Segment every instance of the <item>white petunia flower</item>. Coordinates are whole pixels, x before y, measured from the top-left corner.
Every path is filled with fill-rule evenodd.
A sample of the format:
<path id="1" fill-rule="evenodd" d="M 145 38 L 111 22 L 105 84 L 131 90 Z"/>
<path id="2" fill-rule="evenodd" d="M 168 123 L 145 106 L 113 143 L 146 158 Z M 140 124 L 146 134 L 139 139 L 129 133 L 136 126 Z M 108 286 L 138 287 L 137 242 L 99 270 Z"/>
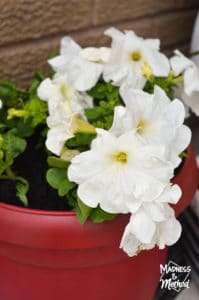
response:
<path id="1" fill-rule="evenodd" d="M 161 76 L 168 76 L 170 69 L 169 62 L 165 55 L 159 52 L 159 47 L 160 41 L 157 39 L 144 39 L 138 36 L 132 31 L 126 31 L 123 33 L 118 30 L 114 28 L 110 28 L 104 33 L 112 38 L 112 45 L 109 62 L 105 65 L 103 75 L 105 81 L 112 81 L 114 85 L 119 86 L 124 83 L 130 83 L 133 88 L 142 89 L 147 81 L 147 77 L 150 77 L 150 75 Z"/>
<path id="2" fill-rule="evenodd" d="M 46 145 L 49 150 L 53 153 L 57 155 L 63 155 L 62 150 L 64 150 L 63 147 L 66 141 L 71 138 L 75 135 L 75 133 L 81 132 L 88 133 L 95 133 L 95 130 L 92 125 L 81 119 L 77 113 L 73 112 L 69 113 L 68 109 L 62 101 L 57 107 L 55 113 L 51 115 L 47 118 L 47 124 L 49 128 L 47 136 Z"/>
<path id="3" fill-rule="evenodd" d="M 52 80 L 48 78 L 43 81 L 38 88 L 38 96 L 43 100 L 47 101 L 48 105 L 49 115 L 47 119 L 47 123 L 49 130 L 47 136 L 46 145 L 48 149 L 56 155 L 60 155 L 64 144 L 68 139 L 74 136 L 74 132 L 79 126 L 80 118 L 86 120 L 84 113 L 84 109 L 92 106 L 92 98 L 85 93 L 80 93 L 76 91 L 73 87 L 69 85 L 66 79 L 66 76 L 60 76 L 56 75 Z"/>
<path id="4" fill-rule="evenodd" d="M 158 197 L 169 184 L 169 181 L 173 175 L 173 169 L 170 164 L 164 161 L 165 155 L 165 148 L 158 146 L 154 146 L 143 145 L 135 135 L 134 131 L 128 132 L 118 137 L 107 131 L 101 129 L 97 129 L 98 137 L 91 143 L 91 150 L 83 152 L 72 159 L 71 164 L 68 170 L 68 178 L 72 181 L 76 182 L 79 186 L 77 192 L 81 200 L 87 205 L 91 207 L 96 207 L 99 205 L 104 210 L 111 213 L 123 213 L 134 212 L 139 208 L 143 201 L 152 201 Z"/>
<path id="5" fill-rule="evenodd" d="M 180 88 L 175 89 L 176 95 L 177 93 L 187 106 L 191 108 L 191 109 L 195 114 L 199 116 L 199 67 L 196 66 L 193 61 L 184 56 L 180 51 L 176 50 L 175 52 L 175 56 L 170 59 L 171 66 L 173 70 L 173 71 L 176 76 L 183 75 L 183 83 L 178 87 Z"/>
<path id="6" fill-rule="evenodd" d="M 62 102 L 64 103 L 65 109 L 67 108 L 69 112 L 69 113 L 74 112 L 79 113 L 83 119 L 84 117 L 85 119 L 84 110 L 85 108 L 92 107 L 93 105 L 92 99 L 88 94 L 84 93 L 77 92 L 72 85 L 71 86 L 65 75 L 55 75 L 53 79 L 52 80 L 48 78 L 43 81 L 38 88 L 37 92 L 40 99 L 47 101 L 48 103 L 49 114 L 53 115 L 55 111 L 57 106 Z"/>
<path id="7" fill-rule="evenodd" d="M 152 249 L 157 245 L 162 250 L 166 245 L 169 246 L 175 243 L 179 238 L 181 234 L 182 229 L 179 221 L 175 218 L 173 209 L 167 204 L 161 204 L 161 206 L 157 204 L 151 203 L 147 203 L 147 205 L 143 205 L 136 213 L 132 214 L 129 222 L 126 227 L 121 240 L 120 246 L 129 256 L 133 256 L 138 254 L 142 250 Z"/>
<path id="8" fill-rule="evenodd" d="M 47 124 L 49 128 L 46 141 L 46 147 L 53 153 L 59 156 L 61 154 L 63 146 L 66 141 L 74 136 L 74 128 L 75 119 L 77 118 L 77 114 L 73 112 L 69 112 L 69 111 L 66 105 L 62 102 L 56 107 L 55 113 L 47 117 Z"/>
<path id="9" fill-rule="evenodd" d="M 60 55 L 56 57 L 49 60 L 49 64 L 52 66 L 55 71 L 60 73 L 66 74 L 69 82 L 73 87 L 79 91 L 85 91 L 90 89 L 96 84 L 100 77 L 103 71 L 104 65 L 108 59 L 109 55 L 110 49 L 105 47 L 97 48 L 92 47 L 83 49 L 69 37 L 64 37 L 61 41 Z"/>
<path id="10" fill-rule="evenodd" d="M 189 128 L 183 124 L 185 113 L 184 105 L 177 99 L 170 101 L 170 100 L 162 89 L 157 86 L 155 86 L 154 94 L 149 94 L 139 90 L 135 90 L 127 85 L 123 85 L 120 89 L 120 93 L 122 98 L 125 103 L 126 107 L 116 107 L 115 110 L 113 124 L 110 131 L 117 135 L 120 135 L 129 130 L 134 129 L 138 138 L 145 144 L 154 145 L 160 145 L 165 146 L 168 150 L 168 158 L 172 163 L 174 167 L 177 167 L 181 161 L 179 154 L 189 145 L 191 137 L 191 132 Z"/>

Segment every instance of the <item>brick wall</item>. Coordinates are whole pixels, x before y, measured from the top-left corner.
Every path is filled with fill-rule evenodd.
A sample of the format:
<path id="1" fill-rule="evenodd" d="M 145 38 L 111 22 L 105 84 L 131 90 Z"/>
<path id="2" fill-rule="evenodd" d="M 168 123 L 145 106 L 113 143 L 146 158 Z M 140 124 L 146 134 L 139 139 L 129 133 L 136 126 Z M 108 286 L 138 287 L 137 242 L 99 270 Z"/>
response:
<path id="1" fill-rule="evenodd" d="M 47 70 L 47 65 L 46 61 L 52 52 L 59 49 L 59 43 L 61 36 L 68 35 L 74 37 L 82 46 L 99 45 L 107 44 L 110 40 L 103 36 L 103 30 L 112 25 L 122 29 L 133 29 L 139 34 L 145 37 L 159 37 L 162 41 L 162 47 L 165 52 L 170 52 L 177 47 L 183 50 L 187 51 L 193 26 L 193 24 L 199 4 L 198 0 L 111 0 L 0 0 L 0 79 L 8 78 L 17 82 L 24 86 L 31 80 L 34 70 L 41 69 Z"/>

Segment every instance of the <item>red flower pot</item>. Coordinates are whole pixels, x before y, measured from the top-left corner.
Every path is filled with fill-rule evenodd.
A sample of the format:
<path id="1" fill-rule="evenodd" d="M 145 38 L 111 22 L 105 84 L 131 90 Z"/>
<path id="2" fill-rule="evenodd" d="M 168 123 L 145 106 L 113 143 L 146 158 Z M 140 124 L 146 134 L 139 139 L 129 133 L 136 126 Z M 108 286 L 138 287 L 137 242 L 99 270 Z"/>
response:
<path id="1" fill-rule="evenodd" d="M 125 225 L 128 221 L 128 216 L 120 215 L 115 220 L 105 222 L 101 224 L 94 224 L 89 221 L 84 225 L 79 224 L 73 212 L 55 212 L 26 209 L 0 203 L 0 300 L 59 300 L 66 299 L 75 300 L 79 299 L 96 300 L 151 300 L 153 296 L 160 277 L 159 268 L 160 263 L 165 264 L 167 249 L 161 250 L 155 249 L 148 251 L 144 251 L 136 257 L 130 258 L 118 248 Z M 193 150 L 189 147 L 188 156 L 174 181 L 180 185 L 183 191 L 183 197 L 175 207 L 176 213 L 179 214 L 188 205 L 196 190 L 198 183 L 198 172 L 194 156 Z"/>

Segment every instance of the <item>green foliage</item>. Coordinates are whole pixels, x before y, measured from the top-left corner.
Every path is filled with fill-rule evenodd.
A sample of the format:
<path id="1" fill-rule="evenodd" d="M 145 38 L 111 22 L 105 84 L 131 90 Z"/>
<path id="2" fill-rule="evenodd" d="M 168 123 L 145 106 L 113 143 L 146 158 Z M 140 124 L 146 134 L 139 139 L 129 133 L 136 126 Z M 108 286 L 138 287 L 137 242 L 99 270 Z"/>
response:
<path id="1" fill-rule="evenodd" d="M 27 195 L 29 188 L 29 187 L 28 183 L 23 183 L 19 182 L 16 184 L 16 188 L 17 192 L 16 195 L 17 195 L 24 205 L 24 206 L 28 206 L 28 200 Z"/>
<path id="2" fill-rule="evenodd" d="M 80 152 L 88 150 L 92 141 L 96 136 L 96 134 L 78 133 L 72 138 L 71 138 L 65 143 L 67 148 L 71 149 L 75 149 L 80 151 Z"/>
<path id="3" fill-rule="evenodd" d="M 89 207 L 83 203 L 77 195 L 74 195 L 72 196 L 76 198 L 74 202 L 73 201 L 74 209 L 76 211 L 78 220 L 81 224 L 84 224 L 87 220 L 89 217 L 95 223 L 99 223 L 103 222 L 107 220 L 111 220 L 115 218 L 116 216 L 115 214 L 111 214 L 104 211 L 98 206 L 95 208 Z"/>
<path id="4" fill-rule="evenodd" d="M 173 73 L 171 73 L 167 76 L 169 77 L 157 77 L 151 76 L 149 80 L 147 81 L 143 90 L 151 94 L 155 91 L 154 90 L 155 85 L 156 85 L 162 88 L 170 98 L 171 96 L 171 92 L 172 88 L 176 86 L 175 78 Z"/>
<path id="5" fill-rule="evenodd" d="M 85 111 L 86 116 L 89 122 L 94 126 L 98 128 L 102 128 L 107 130 L 111 127 L 113 120 L 114 110 L 115 106 L 120 105 L 124 104 L 123 103 L 120 97 L 118 87 L 113 86 L 110 82 L 108 83 L 105 82 L 101 80 L 101 81 L 97 83 L 95 87 L 94 87 L 88 92 L 94 99 L 95 107 L 87 109 Z"/>
<path id="6" fill-rule="evenodd" d="M 50 167 L 61 168 L 61 169 L 65 169 L 69 166 L 69 162 L 67 161 L 54 156 L 50 156 L 47 158 L 47 162 Z"/>
<path id="7" fill-rule="evenodd" d="M 79 224 L 84 224 L 92 212 L 93 210 L 93 208 L 89 207 L 86 205 L 77 197 L 77 204 L 75 208 L 77 215 L 78 221 L 81 223 Z"/>
<path id="8" fill-rule="evenodd" d="M 111 82 L 105 82 L 102 80 L 100 80 L 89 92 L 88 90 L 88 94 L 94 98 L 96 106 L 100 100 L 105 100 L 110 101 L 115 100 L 119 104 L 121 101 L 119 94 L 119 89 L 111 84 Z"/>
<path id="9" fill-rule="evenodd" d="M 8 168 L 12 166 L 13 163 L 15 158 L 17 157 L 22 153 L 23 153 L 26 148 L 26 142 L 24 139 L 17 136 L 16 135 L 16 131 L 15 129 L 11 129 L 5 133 L 1 134 L 1 144 L 0 148 L 1 150 L 0 169 L 0 174 L 3 174 Z"/>
<path id="10" fill-rule="evenodd" d="M 17 85 L 6 80 L 5 80 L 0 83 L 0 98 L 3 102 L 3 106 L 6 107 L 17 107 L 20 103 L 22 99 L 27 99 L 28 97 L 28 93 L 26 90 L 18 88 Z"/>
<path id="11" fill-rule="evenodd" d="M 43 74 L 37 73 L 29 89 L 21 89 L 15 84 L 8 81 L 4 81 L 0 82 L 0 99 L 2 100 L 3 106 L 0 112 L 0 179 L 16 181 L 16 194 L 26 207 L 28 204 L 27 194 L 29 189 L 29 184 L 25 179 L 15 174 L 14 167 L 15 159 L 26 150 L 27 143 L 26 139 L 34 134 L 39 129 L 42 133 L 46 127 L 47 109 L 47 104 L 39 99 L 37 96 L 37 87 L 44 78 Z"/>
<path id="12" fill-rule="evenodd" d="M 113 220 L 116 216 L 116 214 L 114 214 L 108 213 L 103 210 L 102 210 L 99 206 L 94 209 L 93 210 L 91 215 L 90 216 L 93 222 L 95 223 L 99 223 L 109 220 Z"/>
<path id="13" fill-rule="evenodd" d="M 69 191 L 73 189 L 77 185 L 74 183 L 69 181 L 67 177 L 67 170 L 62 168 L 50 168 L 47 172 L 46 179 L 50 186 L 58 190 L 58 195 L 62 197 L 63 196 L 67 195 Z"/>

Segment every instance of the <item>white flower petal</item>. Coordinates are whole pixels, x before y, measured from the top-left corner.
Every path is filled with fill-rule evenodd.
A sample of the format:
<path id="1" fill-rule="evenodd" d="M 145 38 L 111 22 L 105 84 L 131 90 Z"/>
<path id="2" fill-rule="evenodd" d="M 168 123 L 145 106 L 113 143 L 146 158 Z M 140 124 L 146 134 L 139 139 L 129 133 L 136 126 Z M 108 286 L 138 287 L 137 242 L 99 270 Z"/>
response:
<path id="1" fill-rule="evenodd" d="M 49 130 L 47 135 L 46 144 L 47 149 L 48 149 L 53 153 L 57 155 L 60 155 L 62 148 L 66 140 L 72 137 L 73 135 L 68 132 L 65 128 L 61 126 L 57 126 Z"/>
<path id="2" fill-rule="evenodd" d="M 164 55 L 159 52 L 159 40 L 144 40 L 143 38 L 139 37 L 132 31 L 126 31 L 123 33 L 118 30 L 114 28 L 110 28 L 104 33 L 112 38 L 112 44 L 111 49 L 110 58 L 106 65 L 104 69 L 103 76 L 106 81 L 112 81 L 114 85 L 119 86 L 125 83 L 130 83 L 133 88 L 142 89 L 144 86 L 147 80 L 144 73 L 142 68 L 146 64 L 154 70 L 154 75 L 161 76 L 167 76 L 170 70 L 168 59 Z"/>
<path id="3" fill-rule="evenodd" d="M 110 48 L 106 47 L 97 48 L 93 47 L 87 47 L 89 48 L 85 48 L 80 52 L 80 56 L 87 60 L 87 61 L 100 63 L 104 63 L 108 61 L 110 54 Z"/>
<path id="4" fill-rule="evenodd" d="M 97 82 L 101 74 L 103 69 L 103 65 L 101 64 L 90 62 L 85 60 L 80 57 L 76 57 L 76 59 L 72 61 L 68 67 L 67 73 L 69 81 L 73 87 L 74 86 L 78 91 L 86 91 L 92 88 Z"/>
<path id="5" fill-rule="evenodd" d="M 190 107 L 193 112 L 198 116 L 199 116 L 199 92 L 194 92 L 189 96 L 184 93 L 182 95 L 182 99 L 188 107 Z"/>
<path id="6" fill-rule="evenodd" d="M 165 221 L 168 216 L 170 213 L 170 209 L 171 209 L 169 205 L 165 203 L 153 202 L 149 202 L 151 203 L 145 203 L 143 206 L 144 209 L 146 214 L 155 222 L 160 222 Z"/>
<path id="7" fill-rule="evenodd" d="M 168 75 L 170 71 L 170 67 L 168 58 L 163 54 L 156 51 L 150 51 L 152 52 L 148 52 L 146 56 L 146 60 L 149 64 L 152 69 L 153 73 L 153 75 L 158 76 L 168 76 Z"/>
<path id="8" fill-rule="evenodd" d="M 71 164 L 68 170 L 68 178 L 72 181 L 76 182 L 79 184 L 87 180 L 105 169 L 107 165 L 107 161 L 100 153 L 92 151 L 85 151 L 76 156 L 72 159 Z"/>
<path id="9" fill-rule="evenodd" d="M 160 249 L 164 248 L 166 246 L 164 245 L 170 246 L 177 242 L 177 241 L 180 237 L 182 230 L 182 229 L 181 225 L 179 221 L 173 217 L 174 218 L 169 218 L 169 219 L 159 224 L 159 234 L 158 245 Z"/>
<path id="10" fill-rule="evenodd" d="M 155 86 L 154 95 L 148 94 L 140 90 L 135 90 L 124 83 L 120 88 L 120 94 L 126 105 L 122 113 L 118 113 L 116 109 L 113 125 L 110 131 L 121 134 L 129 130 L 134 130 L 139 138 L 144 144 L 157 146 L 160 145 L 167 150 L 167 158 L 171 163 L 174 168 L 180 163 L 179 155 L 189 143 L 191 135 L 189 129 L 183 125 L 185 114 L 185 108 L 181 101 L 177 99 L 171 101 L 160 87 Z"/>
<path id="11" fill-rule="evenodd" d="M 66 72 L 69 64 L 79 53 L 81 50 L 81 48 L 72 38 L 68 37 L 64 37 L 63 39 L 62 37 L 61 44 L 60 55 L 48 60 L 48 62 L 56 72 Z"/>
<path id="12" fill-rule="evenodd" d="M 121 240 L 120 244 L 120 248 L 122 248 L 124 252 L 126 252 L 128 256 L 132 257 L 133 256 L 137 255 L 139 250 L 140 242 L 131 231 L 130 224 L 129 222 L 126 227 Z"/>
<path id="13" fill-rule="evenodd" d="M 169 183 L 169 180 L 173 175 L 172 169 L 168 163 L 160 160 L 161 154 L 164 159 L 163 151 L 158 147 L 146 146 L 141 143 L 133 131 L 128 132 L 118 137 L 107 131 L 101 129 L 97 129 L 98 137 L 92 141 L 91 150 L 82 153 L 78 155 L 72 160 L 68 170 L 69 179 L 79 184 L 78 190 L 78 194 L 81 200 L 89 206 L 94 207 L 98 204 L 106 211 L 117 213 L 121 212 L 125 213 L 129 211 L 133 212 L 137 211 L 143 201 L 153 201 L 158 197 Z"/>
<path id="14" fill-rule="evenodd" d="M 175 56 L 170 59 L 170 63 L 173 71 L 176 77 L 177 76 L 181 74 L 188 68 L 192 66 L 193 66 L 193 62 L 182 54 L 179 50 L 175 50 Z"/>
<path id="15" fill-rule="evenodd" d="M 172 142 L 172 149 L 169 154 L 169 158 L 172 163 L 174 167 L 176 167 L 180 164 L 181 160 L 179 157 L 176 157 L 176 153 L 180 154 L 182 152 L 187 148 L 190 143 L 192 134 L 190 129 L 185 125 L 182 125 L 178 128 L 177 128 L 175 137 L 173 141 Z"/>
<path id="16" fill-rule="evenodd" d="M 37 90 L 38 97 L 42 100 L 48 101 L 49 99 L 49 93 L 50 95 L 53 94 L 54 96 L 54 90 L 51 79 L 50 78 L 46 78 L 48 79 L 43 80 L 39 86 Z"/>
<path id="17" fill-rule="evenodd" d="M 180 187 L 176 184 L 174 184 L 174 185 L 166 187 L 164 191 L 162 193 L 156 200 L 158 203 L 163 202 L 167 203 L 176 204 L 180 199 L 182 195 L 182 192 Z"/>
<path id="18" fill-rule="evenodd" d="M 188 68 L 184 74 L 184 89 L 185 93 L 189 96 L 194 92 L 199 92 L 199 67 L 195 66 L 191 67 L 193 68 Z"/>
<path id="19" fill-rule="evenodd" d="M 123 106 L 116 106 L 114 110 L 114 117 L 112 125 L 109 131 L 110 132 L 112 133 L 116 136 L 120 136 L 123 132 L 123 128 L 121 126 L 121 122 L 120 122 L 122 117 L 125 113 L 126 110 L 125 109 Z M 131 126 L 126 125 L 128 126 L 127 128 Z"/>
<path id="20" fill-rule="evenodd" d="M 104 34 L 112 38 L 113 40 L 114 42 L 114 40 L 118 40 L 118 41 L 122 39 L 123 39 L 123 33 L 115 28 L 113 27 L 111 27 L 105 31 Z"/>
<path id="21" fill-rule="evenodd" d="M 144 210 L 140 209 L 137 213 L 133 214 L 129 225 L 131 231 L 140 242 L 144 244 L 146 243 L 146 244 L 151 242 L 155 233 L 156 228 L 155 224 L 151 219 L 145 212 Z"/>
<path id="22" fill-rule="evenodd" d="M 66 36 L 67 37 L 63 37 L 61 40 L 60 54 L 62 55 L 66 55 L 71 57 L 77 55 L 78 55 L 82 48 L 70 37 Z"/>

